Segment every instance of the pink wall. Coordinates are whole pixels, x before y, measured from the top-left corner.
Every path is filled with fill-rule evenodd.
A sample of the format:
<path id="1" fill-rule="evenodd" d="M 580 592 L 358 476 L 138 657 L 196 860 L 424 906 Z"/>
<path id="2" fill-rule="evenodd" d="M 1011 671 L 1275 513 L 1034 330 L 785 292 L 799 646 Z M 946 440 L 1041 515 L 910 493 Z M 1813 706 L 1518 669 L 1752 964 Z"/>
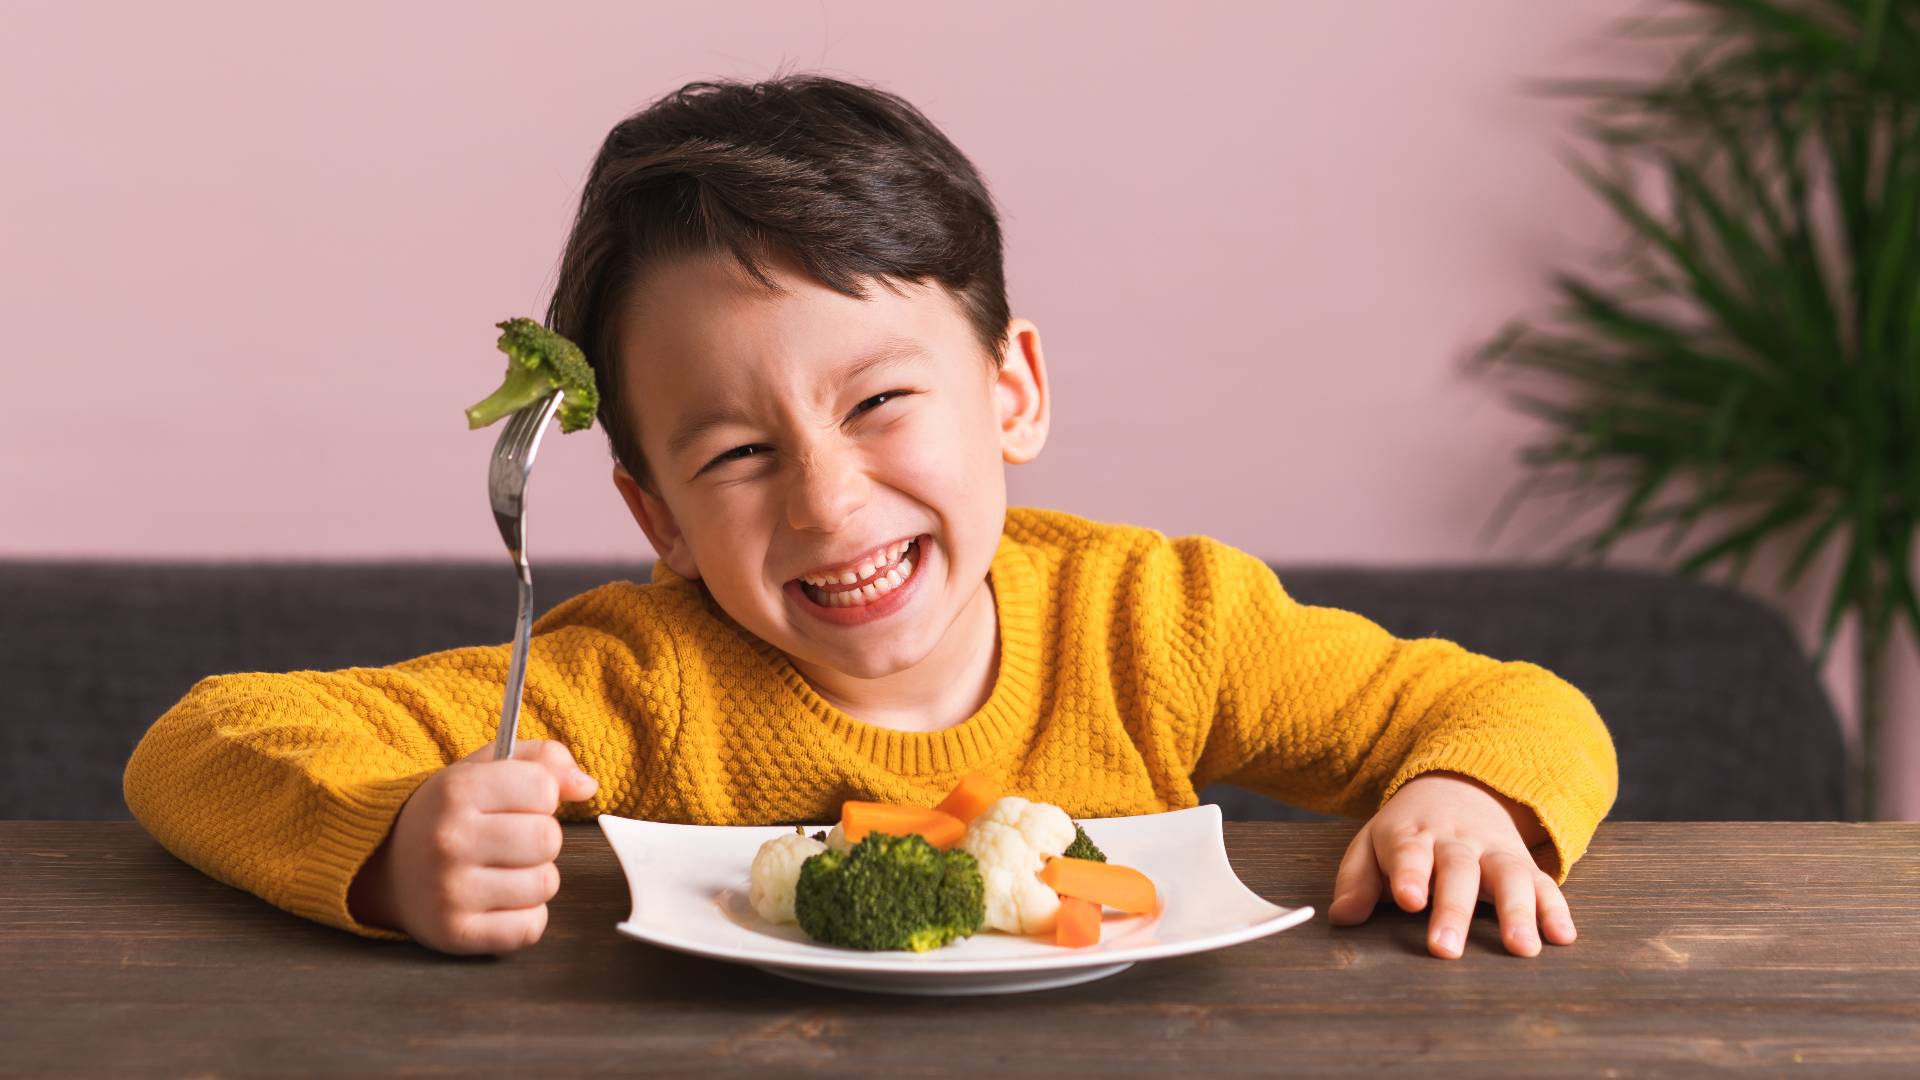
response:
<path id="1" fill-rule="evenodd" d="M 1511 314 L 1540 310 L 1547 267 L 1583 258 L 1611 236 L 1605 216 L 1554 156 L 1569 131 L 1561 108 L 1524 95 L 1521 79 L 1619 68 L 1604 24 L 1644 5 L 1623 0 L 1356 0 L 1344 4 L 1036 5 L 1001 1 L 936 8 L 893 4 L 553 5 L 330 5 L 299 14 L 243 3 L 98 8 L 9 4 L 9 63 L 0 69 L 0 292 L 7 310 L 15 414 L 0 435 L 0 479 L 9 505 L 0 556 L 501 556 L 481 490 L 492 433 L 465 432 L 459 409 L 490 389 L 501 367 L 491 322 L 542 311 L 570 211 L 598 138 L 627 112 L 690 79 L 808 68 L 873 80 L 914 100 L 976 160 L 1004 209 L 1013 307 L 1041 325 L 1057 396 L 1054 440 L 1039 462 L 1012 472 L 1013 499 L 1180 532 L 1205 532 L 1276 559 L 1384 564 L 1539 557 L 1547 506 L 1526 514 L 1491 551 L 1476 540 L 1532 427 L 1456 362 Z M 648 555 L 610 484 L 604 444 L 596 433 L 548 440 L 539 469 L 531 543 L 535 558 Z M 1778 603 L 1809 634 L 1828 575 Z M 1906 713 L 1920 697 L 1909 641 L 1895 687 Z M 1889 809 L 1920 818 L 1920 781 L 1908 780 Z M 1920 776 L 1920 729 L 1895 751 Z"/>

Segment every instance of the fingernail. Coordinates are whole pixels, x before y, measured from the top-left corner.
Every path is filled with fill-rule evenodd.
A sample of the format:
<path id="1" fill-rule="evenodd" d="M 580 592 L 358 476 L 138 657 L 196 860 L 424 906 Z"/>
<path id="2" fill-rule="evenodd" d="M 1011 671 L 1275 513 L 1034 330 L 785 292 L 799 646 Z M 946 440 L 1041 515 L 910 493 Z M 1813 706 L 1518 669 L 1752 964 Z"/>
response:
<path id="1" fill-rule="evenodd" d="M 576 767 L 574 771 L 576 779 L 583 783 L 593 784 L 597 787 L 597 782 L 593 777 Z"/>
<path id="2" fill-rule="evenodd" d="M 1439 930 L 1435 937 L 1436 944 L 1444 951 L 1451 953 L 1458 953 L 1461 949 L 1461 941 L 1459 932 L 1450 927 Z"/>
<path id="3" fill-rule="evenodd" d="M 1514 931 L 1513 936 L 1515 942 L 1524 947 L 1538 946 L 1539 940 L 1534 930 L 1530 927 L 1520 927 Z"/>

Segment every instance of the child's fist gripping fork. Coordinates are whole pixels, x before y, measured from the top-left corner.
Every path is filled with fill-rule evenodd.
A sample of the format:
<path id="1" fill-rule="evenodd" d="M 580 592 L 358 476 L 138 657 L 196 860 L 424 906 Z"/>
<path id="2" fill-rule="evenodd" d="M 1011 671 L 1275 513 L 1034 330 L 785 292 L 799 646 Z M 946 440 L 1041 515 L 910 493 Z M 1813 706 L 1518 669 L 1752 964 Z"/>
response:
<path id="1" fill-rule="evenodd" d="M 361 922 L 403 931 L 426 946 L 449 953 L 501 953 L 531 945 L 541 937 L 547 922 L 546 902 L 559 890 L 559 875 L 554 861 L 562 846 L 562 830 L 554 815 L 560 801 L 584 801 L 596 791 L 598 782 L 578 768 L 565 746 L 549 740 L 522 740 L 509 760 L 493 760 L 492 742 L 437 773 L 418 788 L 403 806 L 388 836 L 358 874 L 349 890 L 349 910 Z"/>

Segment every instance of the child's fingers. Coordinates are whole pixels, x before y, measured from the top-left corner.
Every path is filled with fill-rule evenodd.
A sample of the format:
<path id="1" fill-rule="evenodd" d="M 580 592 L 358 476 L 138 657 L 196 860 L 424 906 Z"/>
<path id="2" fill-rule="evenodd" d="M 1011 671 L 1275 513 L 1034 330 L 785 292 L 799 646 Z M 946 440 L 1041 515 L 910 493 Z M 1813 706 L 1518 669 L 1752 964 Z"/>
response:
<path id="1" fill-rule="evenodd" d="M 1567 902 L 1558 886 L 1550 875 L 1535 869 L 1534 873 L 1542 934 L 1547 941 L 1557 945 L 1568 945 L 1573 943 L 1577 935 Z"/>
<path id="2" fill-rule="evenodd" d="M 1410 834 L 1395 839 L 1378 852 L 1381 868 L 1391 882 L 1393 899 L 1404 911 L 1415 912 L 1427 906 L 1429 885 L 1434 872 L 1435 849 L 1430 835 Z"/>
<path id="3" fill-rule="evenodd" d="M 557 740 L 539 739 L 518 739 L 515 744 L 512 760 L 535 762 L 548 770 L 559 784 L 558 799 L 571 802 L 582 801 L 591 797 L 597 790 L 597 780 L 578 766 L 568 748 Z M 462 759 L 462 763 L 492 762 L 494 742 L 490 741 Z"/>
<path id="4" fill-rule="evenodd" d="M 551 814 L 514 812 L 485 814 L 478 827 L 482 832 L 473 861 L 481 866 L 510 868 L 531 867 L 554 861 L 562 848 L 563 834 L 558 822 Z"/>
<path id="5" fill-rule="evenodd" d="M 461 954 L 492 954 L 509 952 L 535 944 L 543 934 L 548 918 L 548 909 L 544 903 L 537 906 L 513 910 L 486 911 L 467 915 L 457 919 L 442 940 L 426 942 L 440 951 Z"/>
<path id="6" fill-rule="evenodd" d="M 513 759 L 534 761 L 548 770 L 560 785 L 560 797 L 566 801 L 579 801 L 590 797 L 597 788 L 597 781 L 579 768 L 569 749 L 562 743 L 552 740 L 531 739 L 517 742 Z"/>
<path id="7" fill-rule="evenodd" d="M 1541 947 L 1538 933 L 1534 875 L 1538 868 L 1518 855 L 1502 851 L 1489 851 L 1480 860 L 1483 879 L 1496 909 L 1503 942 L 1510 953 L 1526 957 L 1537 956 Z"/>
<path id="8" fill-rule="evenodd" d="M 1429 949 L 1436 956 L 1456 958 L 1462 955 L 1467 931 L 1478 899 L 1480 867 L 1474 852 L 1464 844 L 1444 840 L 1433 847 L 1434 869 L 1432 910 L 1428 932 Z"/>
<path id="9" fill-rule="evenodd" d="M 480 867 L 471 868 L 463 873 L 460 888 L 463 908 L 481 913 L 502 910 L 513 911 L 544 904 L 557 894 L 560 882 L 557 866 L 549 862 L 539 866 L 516 868 Z"/>
<path id="10" fill-rule="evenodd" d="M 1337 870 L 1334 888 L 1334 898 L 1328 909 L 1329 921 L 1335 925 L 1349 925 L 1364 922 L 1371 914 L 1380 899 L 1381 873 L 1372 848 L 1369 826 L 1363 826 L 1350 843 Z"/>
<path id="11" fill-rule="evenodd" d="M 572 773 L 560 781 L 560 799 L 566 802 L 580 802 L 590 799 L 598 790 L 598 780 L 576 767 Z"/>
<path id="12" fill-rule="evenodd" d="M 519 812 L 551 814 L 558 808 L 559 784 L 550 771 L 537 763 L 518 760 L 480 762 L 448 770 L 448 797 L 457 803 L 486 813 Z"/>

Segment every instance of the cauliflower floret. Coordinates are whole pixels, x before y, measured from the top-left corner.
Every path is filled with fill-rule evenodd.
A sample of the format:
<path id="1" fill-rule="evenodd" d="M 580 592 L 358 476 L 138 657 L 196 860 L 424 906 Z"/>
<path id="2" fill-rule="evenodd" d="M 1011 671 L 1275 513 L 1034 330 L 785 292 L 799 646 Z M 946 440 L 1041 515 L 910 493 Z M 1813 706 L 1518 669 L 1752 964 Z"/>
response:
<path id="1" fill-rule="evenodd" d="M 836 823 L 826 837 L 826 846 L 844 854 L 850 851 L 852 846 L 847 839 L 841 825 Z"/>
<path id="2" fill-rule="evenodd" d="M 795 904 L 796 886 L 804 860 L 827 849 L 827 845 L 796 830 L 770 839 L 761 845 L 750 866 L 750 899 L 756 911 L 762 918 L 774 923 L 796 923 Z"/>
<path id="3" fill-rule="evenodd" d="M 1046 856 L 1062 854 L 1075 839 L 1074 823 L 1060 807 L 1008 795 L 998 800 L 972 822 L 960 846 L 979 862 L 985 888 L 985 927 L 1014 934 L 1043 933 L 1053 930 L 1060 902 L 1056 893 L 1037 877 Z"/>

